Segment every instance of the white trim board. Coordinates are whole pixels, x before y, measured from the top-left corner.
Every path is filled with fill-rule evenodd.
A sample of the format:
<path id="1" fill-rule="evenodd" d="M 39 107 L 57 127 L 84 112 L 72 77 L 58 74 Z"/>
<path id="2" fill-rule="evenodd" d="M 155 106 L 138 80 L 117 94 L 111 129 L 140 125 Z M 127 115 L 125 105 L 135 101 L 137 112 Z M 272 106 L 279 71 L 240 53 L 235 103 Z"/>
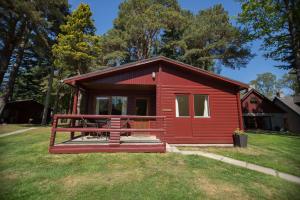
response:
<path id="1" fill-rule="evenodd" d="M 187 147 L 232 147 L 235 145 L 231 144 L 170 144 L 171 146 L 182 147 L 186 146 Z"/>

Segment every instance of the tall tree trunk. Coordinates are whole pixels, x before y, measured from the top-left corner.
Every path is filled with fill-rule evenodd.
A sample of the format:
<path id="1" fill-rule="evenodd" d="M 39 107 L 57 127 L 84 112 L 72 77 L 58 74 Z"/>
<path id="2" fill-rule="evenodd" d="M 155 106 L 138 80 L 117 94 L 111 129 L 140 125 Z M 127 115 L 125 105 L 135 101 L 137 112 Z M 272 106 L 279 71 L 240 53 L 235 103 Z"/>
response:
<path id="1" fill-rule="evenodd" d="M 27 24 L 26 23 L 24 20 L 20 23 L 22 23 L 19 29 L 19 30 L 16 31 L 16 27 L 17 21 L 15 20 L 14 19 L 11 23 L 9 33 L 8 31 L 8 36 L 5 42 L 4 41 L 4 46 L 0 53 L 0 84 L 1 86 L 4 78 L 4 76 L 8 68 L 13 52 L 13 51 L 20 41 L 22 41 Z"/>
<path id="2" fill-rule="evenodd" d="M 295 71 L 297 78 L 297 83 L 299 87 L 297 88 L 300 88 L 300 39 L 299 30 L 300 32 L 299 24 L 298 9 L 296 5 L 295 6 L 295 1 L 285 0 L 284 1 L 284 3 L 287 17 L 288 29 L 290 37 L 290 44 L 292 48 L 292 54 L 294 58 L 292 65 Z M 295 90 L 296 94 L 300 95 L 300 91 L 296 91 Z"/>
<path id="3" fill-rule="evenodd" d="M 10 73 L 9 80 L 7 84 L 1 97 L 0 98 L 0 116 L 2 116 L 2 113 L 4 108 L 6 104 L 10 99 L 9 99 L 12 95 L 15 82 L 19 69 L 23 59 L 25 47 L 27 40 L 28 39 L 24 39 L 21 43 L 18 50 L 16 54 L 16 59 L 14 64 Z"/>
<path id="4" fill-rule="evenodd" d="M 42 120 L 41 124 L 44 125 L 48 124 L 47 123 L 47 120 L 49 108 L 50 101 L 52 89 L 52 86 L 54 74 L 54 66 L 51 65 L 50 68 L 50 74 L 48 80 L 48 87 L 46 96 L 44 104 L 44 108 L 43 113 Z"/>
<path id="5" fill-rule="evenodd" d="M 58 90 L 57 88 L 55 99 L 53 111 L 53 115 L 57 113 L 58 109 L 58 105 L 59 105 L 61 99 L 60 94 L 62 86 L 63 85 L 59 85 Z"/>

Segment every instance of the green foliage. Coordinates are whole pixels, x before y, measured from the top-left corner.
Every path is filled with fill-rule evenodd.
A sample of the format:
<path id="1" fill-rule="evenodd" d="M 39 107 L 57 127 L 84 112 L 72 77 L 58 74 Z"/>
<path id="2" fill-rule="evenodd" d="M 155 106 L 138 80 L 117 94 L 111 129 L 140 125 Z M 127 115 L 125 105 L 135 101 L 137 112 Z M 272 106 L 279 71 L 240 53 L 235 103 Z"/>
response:
<path id="1" fill-rule="evenodd" d="M 191 24 L 185 31 L 183 35 L 183 40 L 185 44 L 183 59 L 186 62 L 195 66 L 209 70 L 213 70 L 217 62 L 227 67 L 236 68 L 244 67 L 248 62 L 251 57 L 250 49 L 245 46 L 247 41 L 246 32 L 244 32 L 235 27 L 230 23 L 228 14 L 220 4 L 206 10 L 201 11 L 195 16 L 194 16 Z"/>
<path id="2" fill-rule="evenodd" d="M 80 4 L 78 8 L 70 15 L 67 18 L 66 24 L 60 26 L 61 32 L 57 38 L 57 44 L 53 45 L 52 50 L 55 59 L 54 63 L 59 69 L 63 71 L 65 70 L 69 71 L 68 77 L 77 74 L 82 74 L 90 71 L 91 67 L 96 64 L 96 60 L 100 51 L 100 40 L 99 36 L 95 36 L 95 29 L 94 24 L 91 18 L 92 14 L 90 9 L 88 5 L 84 4 Z"/>
<path id="3" fill-rule="evenodd" d="M 269 72 L 266 73 L 261 74 L 257 74 L 257 78 L 254 80 L 250 81 L 250 85 L 254 86 L 254 88 L 267 97 L 271 98 L 275 96 L 277 91 L 278 93 L 280 90 L 280 86 L 277 81 L 276 75 L 273 74 Z"/>
<path id="4" fill-rule="evenodd" d="M 126 41 L 124 32 L 116 29 L 112 29 L 107 32 L 101 39 L 102 54 L 103 56 L 102 58 L 102 62 L 109 66 L 115 66 L 123 63 L 128 59 L 129 55 L 127 51 L 127 43 Z"/>
<path id="5" fill-rule="evenodd" d="M 251 39 L 263 39 L 263 43 L 262 48 L 266 51 L 265 56 L 281 63 L 277 66 L 286 69 L 297 69 L 298 85 L 300 81 L 300 48 L 300 0 L 262 0 L 258 1 L 254 0 L 240 0 L 242 7 L 242 12 L 239 16 L 239 22 L 246 26 L 250 32 Z"/>
<path id="6" fill-rule="evenodd" d="M 176 21 L 169 29 L 164 31 L 162 35 L 162 37 L 160 53 L 161 54 L 167 57 L 178 60 L 182 60 L 182 57 L 184 53 L 184 49 L 186 49 L 186 44 L 184 40 L 182 39 L 185 31 L 191 24 L 193 20 L 194 16 L 193 15 L 190 11 L 185 10 L 181 10 L 181 13 L 182 17 L 177 20 Z"/>
<path id="7" fill-rule="evenodd" d="M 297 83 L 297 79 L 296 74 L 290 74 L 286 73 L 281 77 L 283 78 L 277 79 L 276 75 L 275 75 L 270 72 L 266 72 L 268 73 L 257 74 L 257 78 L 249 83 L 251 85 L 257 90 L 261 93 L 270 98 L 274 97 L 275 96 L 277 92 L 281 92 L 284 88 L 285 89 L 289 90 L 285 92 L 289 93 L 291 91 L 292 96 L 293 95 L 297 94 L 298 91 L 299 93 L 299 87 Z"/>
<path id="8" fill-rule="evenodd" d="M 200 11 L 197 15 L 193 15 L 191 12 L 181 9 L 176 0 L 165 0 L 161 1 L 155 0 L 128 0 L 120 4 L 118 16 L 114 22 L 114 28 L 107 33 L 103 38 L 103 62 L 112 65 L 143 59 L 155 56 L 159 54 L 188 63 L 198 67 L 213 71 L 216 63 L 227 67 L 236 68 L 244 67 L 252 56 L 249 49 L 246 45 L 248 38 L 246 32 L 235 27 L 230 23 L 228 14 L 221 5 L 217 5 L 209 9 Z"/>
<path id="9" fill-rule="evenodd" d="M 162 32 L 168 30 L 181 20 L 180 8 L 176 0 L 128 0 L 120 4 L 118 16 L 114 22 L 114 28 L 107 35 L 109 41 L 110 49 L 117 50 L 117 54 L 112 51 L 104 58 L 110 63 L 116 63 L 114 59 L 121 63 L 143 59 L 157 55 L 161 44 L 161 37 Z M 113 47 L 118 47 L 117 49 Z"/>
<path id="10" fill-rule="evenodd" d="M 20 70 L 19 75 L 17 78 L 14 90 L 13 99 L 17 100 L 17 99 L 21 100 L 28 99 L 33 99 L 41 103 L 43 103 L 45 91 L 44 92 L 43 86 L 41 80 L 43 80 L 46 75 L 47 77 L 48 71 L 44 68 L 38 65 L 31 68 L 24 68 Z"/>
<path id="11" fill-rule="evenodd" d="M 1 52 L 0 50 L 1 60 L 3 56 L 10 61 L 7 65 L 7 69 L 3 68 L 5 63 L 1 63 L 1 72 L 7 72 L 3 83 L 1 89 L 5 89 L 4 93 L 0 98 L 4 100 L 1 103 L 1 108 L 6 103 L 8 95 L 10 100 L 21 99 L 34 99 L 42 103 L 45 97 L 43 87 L 41 83 L 45 76 L 49 74 L 48 68 L 52 65 L 52 54 L 48 52 L 55 41 L 55 37 L 58 33 L 59 29 L 58 30 L 59 25 L 63 23 L 65 15 L 68 13 L 68 4 L 66 0 L 46 1 L 38 0 L 34 1 L 14 0 L 10 1 L 4 0 L 0 4 L 1 15 L 0 34 L 5 33 L 5 37 L 1 37 Z M 12 48 L 12 52 L 10 56 L 7 52 L 7 46 Z M 19 63 L 17 58 L 21 60 Z M 14 71 L 18 73 L 11 73 Z M 14 76 L 18 74 L 17 78 Z"/>
<path id="12" fill-rule="evenodd" d="M 278 80 L 278 83 L 281 88 L 283 88 L 288 89 L 292 91 L 292 95 L 294 95 L 300 92 L 300 88 L 297 82 L 297 78 L 296 74 L 292 74 L 286 73 L 282 76 L 282 78 Z"/>

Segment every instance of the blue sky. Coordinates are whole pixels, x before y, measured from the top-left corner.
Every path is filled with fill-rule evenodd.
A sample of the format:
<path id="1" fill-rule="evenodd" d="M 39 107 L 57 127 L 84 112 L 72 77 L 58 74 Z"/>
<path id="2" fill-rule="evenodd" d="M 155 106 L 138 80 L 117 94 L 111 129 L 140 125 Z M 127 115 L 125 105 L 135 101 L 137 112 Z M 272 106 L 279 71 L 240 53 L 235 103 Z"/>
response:
<path id="1" fill-rule="evenodd" d="M 268 60 L 263 57 L 263 51 L 259 50 L 259 48 L 261 41 L 254 41 L 251 46 L 252 52 L 256 55 L 249 63 L 246 68 L 243 68 L 239 70 L 234 70 L 226 68 L 222 68 L 221 75 L 243 82 L 247 83 L 252 80 L 256 78 L 256 74 L 267 72 L 271 72 L 275 74 L 278 78 L 288 71 L 274 67 L 277 63 L 274 61 L 268 59 Z M 118 6 L 123 0 L 68 0 L 74 10 L 81 2 L 89 4 L 93 13 L 93 17 L 98 34 L 102 34 L 113 27 L 113 20 L 117 17 L 118 11 Z M 241 10 L 240 6 L 238 2 L 234 0 L 178 0 L 182 8 L 187 9 L 193 12 L 193 13 L 197 13 L 199 10 L 208 8 L 216 4 L 221 3 L 228 12 L 234 23 L 234 18 Z"/>

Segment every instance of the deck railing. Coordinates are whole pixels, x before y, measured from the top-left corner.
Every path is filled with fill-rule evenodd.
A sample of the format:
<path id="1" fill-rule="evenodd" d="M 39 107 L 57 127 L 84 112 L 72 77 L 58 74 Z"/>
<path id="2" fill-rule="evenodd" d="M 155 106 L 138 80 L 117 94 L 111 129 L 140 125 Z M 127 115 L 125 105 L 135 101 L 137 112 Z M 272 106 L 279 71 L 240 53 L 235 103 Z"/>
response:
<path id="1" fill-rule="evenodd" d="M 147 116 L 125 115 L 98 115 L 76 114 L 57 114 L 53 116 L 53 122 L 51 132 L 50 143 L 50 147 L 55 145 L 56 133 L 70 133 L 71 139 L 75 138 L 75 132 L 86 133 L 104 133 L 108 134 L 109 139 L 108 144 L 112 146 L 116 146 L 120 145 L 120 136 L 124 134 L 124 135 L 128 135 L 134 133 L 139 133 L 155 135 L 164 143 L 164 136 L 166 131 L 165 122 L 165 116 Z M 69 123 L 60 123 L 61 120 L 69 121 Z"/>

